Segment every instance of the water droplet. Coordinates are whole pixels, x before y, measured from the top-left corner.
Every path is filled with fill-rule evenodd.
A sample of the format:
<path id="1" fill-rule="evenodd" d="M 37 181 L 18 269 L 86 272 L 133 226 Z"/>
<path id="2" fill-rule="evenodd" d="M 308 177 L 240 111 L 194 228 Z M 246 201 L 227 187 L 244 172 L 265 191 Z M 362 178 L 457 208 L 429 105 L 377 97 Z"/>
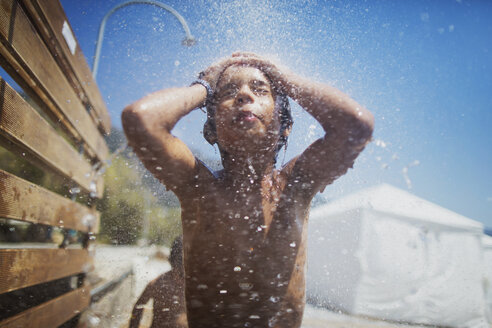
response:
<path id="1" fill-rule="evenodd" d="M 76 187 L 74 187 L 69 190 L 70 194 L 75 195 L 79 193 L 80 193 L 81 189 L 80 191 L 80 188 Z"/>
<path id="2" fill-rule="evenodd" d="M 92 326 L 97 327 L 99 324 L 100 323 L 100 319 L 98 317 L 94 316 L 89 315 L 91 316 L 89 316 L 89 321 Z"/>
<path id="3" fill-rule="evenodd" d="M 220 294 L 227 294 L 227 290 L 220 290 Z"/>
<path id="4" fill-rule="evenodd" d="M 241 267 L 239 266 L 235 266 L 234 269 L 235 272 L 240 272 L 241 271 Z"/>
<path id="5" fill-rule="evenodd" d="M 279 301 L 279 297 L 277 297 L 271 296 L 269 299 L 271 302 L 276 303 Z"/>
<path id="6" fill-rule="evenodd" d="M 197 284 L 197 289 L 199 290 L 203 290 L 208 289 L 208 286 L 205 284 L 199 284 L 198 286 Z"/>
<path id="7" fill-rule="evenodd" d="M 244 220 L 248 220 L 249 218 L 249 216 L 244 216 Z"/>
<path id="8" fill-rule="evenodd" d="M 260 316 L 255 314 L 253 314 L 248 317 L 251 319 L 260 319 Z"/>
<path id="9" fill-rule="evenodd" d="M 239 285 L 240 289 L 245 290 L 247 291 L 252 289 L 253 288 L 253 284 L 246 282 L 241 282 L 243 283 L 239 283 Z"/>
<path id="10" fill-rule="evenodd" d="M 159 171 L 163 170 L 161 169 L 163 168 L 159 166 L 158 165 L 155 169 Z"/>
<path id="11" fill-rule="evenodd" d="M 293 242 L 289 244 L 290 247 L 294 247 L 297 245 L 295 244 L 297 243 Z"/>
<path id="12" fill-rule="evenodd" d="M 383 148 L 386 148 L 387 144 L 382 140 L 378 139 L 377 138 L 374 142 L 376 146 Z"/>

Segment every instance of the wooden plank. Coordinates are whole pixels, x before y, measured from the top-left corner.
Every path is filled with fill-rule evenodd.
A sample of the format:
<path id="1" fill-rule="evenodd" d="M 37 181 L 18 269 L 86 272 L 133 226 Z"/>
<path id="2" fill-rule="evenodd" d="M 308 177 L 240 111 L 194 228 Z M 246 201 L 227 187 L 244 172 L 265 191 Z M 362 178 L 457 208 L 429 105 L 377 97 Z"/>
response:
<path id="1" fill-rule="evenodd" d="M 88 272 L 93 268 L 92 260 L 87 249 L 59 249 L 0 249 L 0 280 L 0 294 L 46 282 L 82 273 Z"/>
<path id="2" fill-rule="evenodd" d="M 0 327 L 5 328 L 56 327 L 62 324 L 81 312 L 89 306 L 90 298 L 89 291 L 86 287 L 81 287 L 54 299 L 35 307 L 29 309 L 15 316 L 0 322 Z"/>
<path id="3" fill-rule="evenodd" d="M 74 35 L 71 26 L 59 1 L 49 0 L 21 0 L 28 13 L 31 17 L 31 22 L 36 26 L 55 58 L 58 62 L 67 76 L 73 77 L 70 82 L 73 84 L 74 89 L 80 92 L 81 99 L 91 109 L 90 113 L 95 115 L 95 120 L 105 133 L 110 133 L 111 125 L 110 117 L 105 104 L 94 80 L 90 69 Z"/>
<path id="4" fill-rule="evenodd" d="M 97 232 L 99 227 L 99 219 L 100 215 L 97 211 L 63 197 L 59 195 L 15 176 L 0 169 L 0 217 L 47 225 L 56 226 L 86 232 Z"/>
<path id="5" fill-rule="evenodd" d="M 108 149 L 103 138 L 66 78 L 32 25 L 21 7 L 16 0 L 0 0 L 0 53 L 4 67 L 19 84 L 28 92 L 44 102 L 51 112 L 67 129 L 77 139 L 86 143 L 93 154 L 103 161 L 108 157 Z"/>
<path id="6" fill-rule="evenodd" d="M 77 183 L 88 192 L 94 191 L 94 184 L 99 180 L 103 180 L 101 176 L 96 174 L 92 168 L 92 165 L 87 161 L 47 123 L 21 96 L 0 77 L 0 142 L 2 137 L 14 143 L 21 148 L 21 151 L 33 154 L 35 159 L 39 159 L 50 168 Z M 97 193 L 97 189 L 95 193 L 102 197 L 102 187 Z"/>

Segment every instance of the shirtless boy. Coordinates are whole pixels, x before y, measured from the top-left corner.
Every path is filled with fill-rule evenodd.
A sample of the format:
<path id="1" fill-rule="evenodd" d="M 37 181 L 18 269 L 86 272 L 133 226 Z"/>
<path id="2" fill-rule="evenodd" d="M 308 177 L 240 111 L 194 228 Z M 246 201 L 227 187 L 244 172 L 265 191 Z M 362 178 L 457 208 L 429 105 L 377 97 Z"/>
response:
<path id="1" fill-rule="evenodd" d="M 162 90 L 149 95 L 126 108 L 122 113 L 123 126 L 130 144 L 148 169 L 179 198 L 182 210 L 186 302 L 189 327 L 280 327 L 285 328 L 300 327 L 305 303 L 305 282 L 307 223 L 311 200 L 320 191 L 346 172 L 371 138 L 374 123 L 372 114 L 342 92 L 330 86 L 308 80 L 255 54 L 247 53 L 237 53 L 217 63 L 200 74 L 200 82 L 187 87 Z M 195 109 L 207 105 L 208 117 L 203 133 L 209 142 L 218 144 L 224 170 L 212 172 L 194 156 L 185 144 L 170 133 L 180 119 Z M 319 122 L 326 134 L 279 170 L 275 169 L 276 155 L 289 134 L 292 122 L 285 95 L 294 100 Z"/>

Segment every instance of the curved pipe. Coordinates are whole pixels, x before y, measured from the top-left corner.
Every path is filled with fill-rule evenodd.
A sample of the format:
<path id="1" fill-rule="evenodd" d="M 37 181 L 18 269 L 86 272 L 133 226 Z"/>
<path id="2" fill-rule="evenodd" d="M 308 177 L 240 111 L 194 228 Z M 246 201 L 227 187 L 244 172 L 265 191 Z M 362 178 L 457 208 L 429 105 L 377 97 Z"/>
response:
<path id="1" fill-rule="evenodd" d="M 189 28 L 184 18 L 175 10 L 171 7 L 160 2 L 152 0 L 131 0 L 115 6 L 106 14 L 101 22 L 99 30 L 98 37 L 96 44 L 96 50 L 93 65 L 93 74 L 94 80 L 96 79 L 101 51 L 105 28 L 106 22 L 113 13 L 122 8 L 130 5 L 137 4 L 146 4 L 156 6 L 165 10 L 169 12 L 175 16 L 179 21 L 185 30 L 186 36 L 182 43 L 183 45 L 188 46 L 193 46 L 196 42 L 195 38 L 192 36 Z"/>

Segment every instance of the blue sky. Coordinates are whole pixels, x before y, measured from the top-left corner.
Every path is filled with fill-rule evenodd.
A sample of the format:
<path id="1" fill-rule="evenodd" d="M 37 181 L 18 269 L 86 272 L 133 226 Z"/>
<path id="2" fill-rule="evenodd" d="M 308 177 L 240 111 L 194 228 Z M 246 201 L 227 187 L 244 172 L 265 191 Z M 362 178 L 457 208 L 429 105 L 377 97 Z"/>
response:
<path id="1" fill-rule="evenodd" d="M 488 1 L 291 1 L 174 1 L 162 1 L 173 7 L 187 20 L 192 33 L 198 40 L 198 44 L 188 49 L 180 44 L 185 35 L 178 21 L 170 13 L 152 6 L 132 5 L 117 12 L 108 20 L 97 81 L 112 116 L 113 125 L 120 127 L 120 113 L 124 106 L 153 91 L 166 87 L 188 85 L 199 72 L 215 60 L 237 50 L 245 50 L 274 56 L 300 74 L 332 85 L 347 93 L 374 113 L 376 120 L 375 140 L 358 159 L 353 170 L 325 190 L 323 196 L 330 199 L 383 182 L 394 185 L 492 227 L 492 20 L 492 2 Z M 91 66 L 100 21 L 110 8 L 123 1 L 61 0 L 81 47 Z M 294 106 L 294 129 L 290 137 L 286 160 L 297 154 L 323 133 L 320 126 L 298 106 Z M 218 159 L 217 152 L 203 140 L 201 133 L 204 114 L 197 110 L 182 120 L 173 132 L 192 147 Z"/>

